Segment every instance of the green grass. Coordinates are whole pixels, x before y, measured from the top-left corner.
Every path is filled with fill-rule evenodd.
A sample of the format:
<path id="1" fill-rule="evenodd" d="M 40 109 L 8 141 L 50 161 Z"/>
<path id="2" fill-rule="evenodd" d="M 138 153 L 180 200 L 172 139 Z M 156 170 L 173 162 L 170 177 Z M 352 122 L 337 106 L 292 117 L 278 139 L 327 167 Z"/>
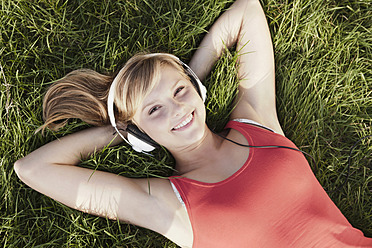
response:
<path id="1" fill-rule="evenodd" d="M 0 242 L 3 247 L 175 247 L 172 242 L 148 230 L 99 218 L 70 209 L 27 187 L 17 178 L 13 170 L 14 162 L 49 141 L 85 127 L 84 123 L 73 121 L 65 128 L 57 133 L 47 132 L 45 137 L 33 133 L 42 122 L 41 114 L 42 96 L 49 84 L 74 69 L 85 67 L 104 72 L 112 72 L 126 61 L 130 56 L 139 51 L 168 52 L 175 54 L 187 62 L 208 28 L 219 15 L 229 6 L 231 2 L 214 0 L 194 1 L 167 0 L 157 1 L 43 1 L 1 0 L 0 5 L 0 65 L 1 99 L 0 124 L 1 128 L 0 159 Z M 362 136 L 371 135 L 372 105 L 372 8 L 369 0 L 262 0 L 269 24 L 275 49 L 277 88 L 277 104 L 280 121 L 287 136 L 319 162 L 315 175 L 350 222 L 372 238 L 372 147 L 371 140 L 364 140 L 355 150 L 352 157 L 351 174 L 346 186 L 335 192 L 331 192 L 345 181 L 349 148 Z M 141 156 L 124 146 L 106 150 L 83 162 L 82 166 L 109 171 L 132 177 L 168 176 L 172 171 L 172 158 L 165 150 L 158 151 L 154 157 Z M 208 123 L 212 128 L 221 129 L 231 108 L 236 81 L 234 65 L 236 54 L 232 51 L 220 60 L 206 82 L 209 91 L 207 104 Z"/>

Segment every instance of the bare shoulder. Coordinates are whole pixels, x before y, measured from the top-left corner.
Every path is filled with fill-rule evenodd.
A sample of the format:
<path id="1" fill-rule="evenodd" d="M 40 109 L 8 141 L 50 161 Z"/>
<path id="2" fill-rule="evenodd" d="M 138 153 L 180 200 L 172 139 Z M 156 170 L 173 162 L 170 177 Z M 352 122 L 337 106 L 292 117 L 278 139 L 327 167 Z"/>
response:
<path id="1" fill-rule="evenodd" d="M 276 108 L 274 107 L 269 107 L 264 111 L 258 111 L 250 105 L 250 103 L 246 101 L 241 102 L 235 106 L 235 108 L 230 117 L 230 120 L 239 119 L 248 119 L 256 122 L 275 131 L 275 132 L 279 134 L 284 135 L 284 133 L 281 126 L 277 116 Z"/>
<path id="2" fill-rule="evenodd" d="M 173 220 L 175 213 L 181 204 L 178 200 L 173 190 L 169 180 L 157 178 L 141 179 L 133 179 L 121 177 L 122 183 L 118 182 L 118 187 L 121 187 L 121 196 L 117 199 L 119 200 L 117 217 L 122 221 L 141 226 L 152 230 L 162 234 L 166 234 Z"/>
<path id="3" fill-rule="evenodd" d="M 182 247 L 192 247 L 193 235 L 192 228 L 188 214 L 185 208 L 180 202 L 172 188 L 170 181 L 166 179 L 136 179 L 141 186 L 143 192 L 145 192 L 147 200 L 144 200 L 148 203 L 143 206 L 138 206 L 138 210 L 143 207 L 140 220 L 144 223 L 139 223 L 137 219 L 137 224 L 155 231 L 165 236 Z M 140 200 L 139 204 L 142 204 Z"/>

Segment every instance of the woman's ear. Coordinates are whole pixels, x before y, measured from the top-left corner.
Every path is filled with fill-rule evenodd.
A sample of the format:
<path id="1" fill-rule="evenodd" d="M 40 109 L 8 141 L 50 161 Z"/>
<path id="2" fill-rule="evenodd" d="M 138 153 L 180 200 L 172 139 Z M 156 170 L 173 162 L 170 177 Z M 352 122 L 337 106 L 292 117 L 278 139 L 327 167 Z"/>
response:
<path id="1" fill-rule="evenodd" d="M 128 124 L 130 124 L 130 123 L 122 121 L 118 121 L 117 124 L 118 129 L 120 130 L 124 130 L 124 132 L 127 128 Z"/>

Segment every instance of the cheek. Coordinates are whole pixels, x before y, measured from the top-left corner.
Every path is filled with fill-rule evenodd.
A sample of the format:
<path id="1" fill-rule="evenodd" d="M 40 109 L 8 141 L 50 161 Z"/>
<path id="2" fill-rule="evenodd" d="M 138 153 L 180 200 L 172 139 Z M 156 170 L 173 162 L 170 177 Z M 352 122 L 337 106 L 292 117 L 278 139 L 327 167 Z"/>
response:
<path id="1" fill-rule="evenodd" d="M 206 115 L 206 111 L 204 103 L 202 99 L 200 99 L 202 98 L 198 99 L 196 103 L 195 103 L 197 107 L 198 114 L 202 117 L 203 117 L 203 121 L 205 122 Z"/>
<path id="2" fill-rule="evenodd" d="M 143 131 L 153 139 L 155 140 L 155 141 L 164 136 L 164 132 L 165 134 L 167 132 L 167 128 L 168 126 L 165 120 L 165 117 L 161 115 L 160 115 L 155 118 L 144 121 L 141 122 L 140 125 Z"/>

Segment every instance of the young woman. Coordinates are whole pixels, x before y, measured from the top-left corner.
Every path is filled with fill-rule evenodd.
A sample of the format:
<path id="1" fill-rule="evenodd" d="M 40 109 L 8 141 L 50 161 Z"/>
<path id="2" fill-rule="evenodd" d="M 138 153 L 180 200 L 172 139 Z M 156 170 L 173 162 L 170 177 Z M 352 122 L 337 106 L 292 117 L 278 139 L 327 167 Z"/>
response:
<path id="1" fill-rule="evenodd" d="M 44 107 L 45 127 L 58 128 L 69 118 L 78 118 L 98 126 L 72 134 L 47 144 L 16 162 L 15 169 L 19 178 L 32 188 L 68 206 L 91 214 L 132 223 L 158 232 L 183 247 L 372 247 L 372 239 L 364 237 L 361 231 L 354 229 L 326 194 L 314 176 L 305 158 L 284 135 L 277 118 L 275 103 L 273 48 L 265 17 L 258 0 L 238 0 L 213 25 L 190 62 L 190 67 L 201 80 L 205 78 L 226 47 L 235 45 L 240 54 L 238 69 L 240 81 L 236 104 L 222 137 L 212 132 L 205 123 L 206 118 L 203 90 L 192 71 L 175 57 L 168 54 L 139 54 L 130 59 L 115 78 L 87 70 L 74 71 L 52 85 L 45 96 Z M 134 149 L 139 150 L 133 129 L 134 125 L 158 144 L 167 148 L 175 158 L 177 173 L 168 179 L 131 179 L 109 173 L 78 167 L 79 160 L 108 145 L 116 145 L 128 138 Z M 246 147 L 250 146 L 284 146 L 288 148 L 268 148 Z M 119 131 L 121 135 L 113 134 L 112 124 Z"/>

